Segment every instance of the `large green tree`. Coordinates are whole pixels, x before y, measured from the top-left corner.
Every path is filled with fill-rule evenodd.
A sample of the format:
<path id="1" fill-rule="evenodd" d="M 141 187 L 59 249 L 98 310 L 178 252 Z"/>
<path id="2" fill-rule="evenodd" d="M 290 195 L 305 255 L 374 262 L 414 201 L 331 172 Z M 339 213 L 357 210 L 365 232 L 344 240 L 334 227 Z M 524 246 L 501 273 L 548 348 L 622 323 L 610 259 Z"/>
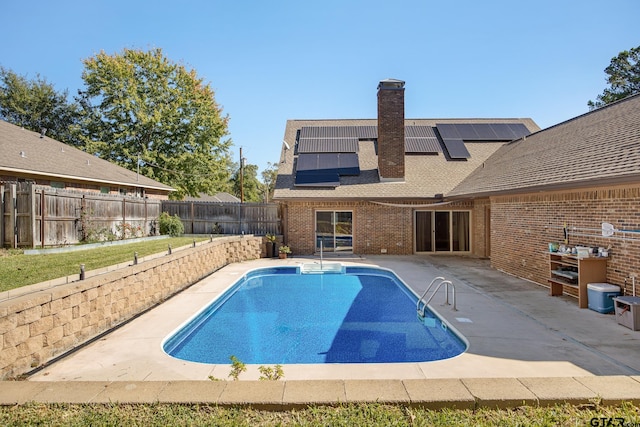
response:
<path id="1" fill-rule="evenodd" d="M 84 142 L 87 151 L 132 170 L 139 169 L 141 173 L 175 188 L 172 198 L 181 199 L 187 195 L 196 196 L 200 193 L 212 194 L 230 189 L 231 159 L 229 151 L 231 141 L 228 137 L 228 118 L 216 102 L 212 88 L 190 70 L 167 59 L 160 49 L 144 51 L 126 49 L 119 54 L 109 55 L 103 52 L 85 60 L 83 75 L 86 90 L 79 92 L 78 101 L 83 108 L 83 120 L 80 137 Z"/>
<path id="2" fill-rule="evenodd" d="M 77 105 L 68 101 L 68 94 L 67 90 L 60 92 L 55 90 L 54 86 L 37 74 L 35 79 L 29 79 L 1 66 L 0 69 L 0 117 L 8 122 L 39 133 L 45 128 L 47 136 L 72 145 L 79 145 L 78 141 L 73 136 L 71 130 L 77 120 Z"/>
<path id="3" fill-rule="evenodd" d="M 622 51 L 615 57 L 611 59 L 611 63 L 604 71 L 608 75 L 607 80 L 611 87 L 605 89 L 602 94 L 598 95 L 595 102 L 590 100 L 588 104 L 590 110 L 596 109 L 634 94 L 640 93 L 640 45 L 627 51 Z"/>

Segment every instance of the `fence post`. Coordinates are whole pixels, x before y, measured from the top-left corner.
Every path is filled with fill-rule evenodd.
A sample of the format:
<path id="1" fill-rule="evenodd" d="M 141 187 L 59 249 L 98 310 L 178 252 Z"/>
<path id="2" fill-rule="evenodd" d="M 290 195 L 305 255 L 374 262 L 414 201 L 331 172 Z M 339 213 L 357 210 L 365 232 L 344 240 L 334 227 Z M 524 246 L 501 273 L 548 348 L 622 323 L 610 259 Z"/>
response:
<path id="1" fill-rule="evenodd" d="M 35 223 L 36 212 L 35 211 L 35 185 L 30 182 L 27 186 L 28 196 L 29 214 L 29 222 L 28 220 L 29 228 L 29 235 L 27 241 L 27 246 L 33 248 L 35 247 L 36 236 Z"/>
<path id="2" fill-rule="evenodd" d="M 191 234 L 194 234 L 195 216 L 195 211 L 194 202 L 191 202 L 191 214 L 190 212 L 191 218 Z"/>
<path id="3" fill-rule="evenodd" d="M 10 184 L 10 192 L 9 201 L 10 205 L 9 222 L 11 237 L 11 247 L 15 249 L 17 246 L 18 241 L 17 218 L 17 184 Z"/>
<path id="4" fill-rule="evenodd" d="M 41 248 L 45 248 L 45 240 L 46 232 L 45 234 L 46 214 L 46 204 L 45 193 L 44 189 L 41 189 L 40 204 L 40 238 Z"/>

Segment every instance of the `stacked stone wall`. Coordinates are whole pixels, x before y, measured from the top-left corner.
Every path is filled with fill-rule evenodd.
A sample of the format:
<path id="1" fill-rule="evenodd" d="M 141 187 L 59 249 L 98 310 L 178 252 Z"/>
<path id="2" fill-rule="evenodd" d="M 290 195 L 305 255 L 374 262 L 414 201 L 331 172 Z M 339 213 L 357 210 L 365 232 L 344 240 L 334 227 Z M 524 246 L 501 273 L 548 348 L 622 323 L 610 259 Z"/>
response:
<path id="1" fill-rule="evenodd" d="M 260 258 L 264 251 L 263 238 L 250 236 L 217 238 L 211 242 L 107 273 L 90 277 L 84 280 L 30 293 L 0 302 L 0 379 L 6 379 L 24 374 L 106 331 L 111 329 L 172 296 L 227 264 Z"/>

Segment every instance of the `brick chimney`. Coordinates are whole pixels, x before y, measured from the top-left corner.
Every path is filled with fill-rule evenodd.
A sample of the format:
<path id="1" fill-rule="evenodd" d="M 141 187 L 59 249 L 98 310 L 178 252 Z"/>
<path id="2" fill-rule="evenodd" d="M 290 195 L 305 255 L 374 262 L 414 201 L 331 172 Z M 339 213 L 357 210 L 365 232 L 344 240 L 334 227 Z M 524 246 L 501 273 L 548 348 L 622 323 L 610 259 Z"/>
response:
<path id="1" fill-rule="evenodd" d="M 378 170 L 381 181 L 404 181 L 405 165 L 404 155 L 405 139 L 404 116 L 404 81 L 392 79 L 381 80 L 378 86 Z"/>

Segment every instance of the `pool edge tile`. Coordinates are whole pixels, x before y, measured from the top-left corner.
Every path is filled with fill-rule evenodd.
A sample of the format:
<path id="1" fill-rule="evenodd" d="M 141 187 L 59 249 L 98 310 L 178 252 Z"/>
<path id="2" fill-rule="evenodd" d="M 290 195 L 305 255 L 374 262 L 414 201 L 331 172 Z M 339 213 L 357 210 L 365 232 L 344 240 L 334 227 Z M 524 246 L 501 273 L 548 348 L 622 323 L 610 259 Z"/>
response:
<path id="1" fill-rule="evenodd" d="M 602 400 L 602 404 L 609 405 L 617 405 L 623 402 L 631 402 L 635 405 L 640 404 L 640 376 L 608 376 L 576 377 L 575 380 L 594 392 L 598 398 Z"/>
<path id="2" fill-rule="evenodd" d="M 464 385 L 476 399 L 476 407 L 480 407 L 504 409 L 528 405 L 538 405 L 538 397 L 516 378 L 463 378 L 461 380 Z"/>
<path id="3" fill-rule="evenodd" d="M 409 402 L 409 396 L 402 380 L 345 380 L 345 390 L 347 402 L 351 403 L 364 402 L 394 403 L 405 402 Z"/>
<path id="4" fill-rule="evenodd" d="M 284 390 L 283 403 L 284 407 L 305 407 L 309 405 L 332 405 L 341 404 L 346 402 L 346 394 L 344 380 L 293 380 L 291 381 L 286 381 Z"/>
<path id="5" fill-rule="evenodd" d="M 281 381 L 256 381 L 228 381 L 217 402 L 218 405 L 225 406 L 249 406 L 260 409 L 267 409 L 282 408 L 285 386 L 285 382 Z"/>
<path id="6" fill-rule="evenodd" d="M 403 383 L 408 393 L 411 405 L 429 409 L 436 410 L 447 408 L 464 409 L 475 409 L 476 399 L 470 392 L 460 379 L 437 379 L 411 379 L 403 380 Z"/>
<path id="7" fill-rule="evenodd" d="M 186 380 L 181 381 L 170 381 L 165 388 L 161 390 L 158 396 L 158 401 L 164 403 L 199 403 L 203 404 L 218 403 L 227 383 L 226 381 L 218 381 L 204 380 L 200 381 Z"/>

